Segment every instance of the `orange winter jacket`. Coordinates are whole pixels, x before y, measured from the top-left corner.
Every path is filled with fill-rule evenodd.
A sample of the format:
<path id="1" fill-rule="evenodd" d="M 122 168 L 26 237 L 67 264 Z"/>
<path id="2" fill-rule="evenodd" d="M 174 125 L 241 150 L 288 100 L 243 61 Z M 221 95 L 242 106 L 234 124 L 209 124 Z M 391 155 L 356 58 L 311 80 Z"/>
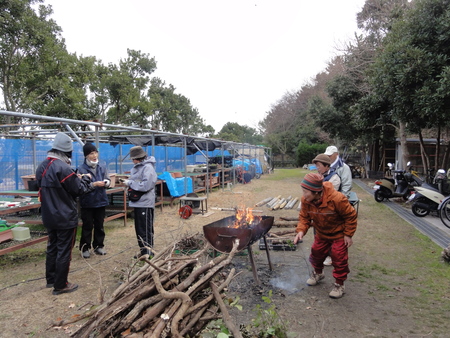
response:
<path id="1" fill-rule="evenodd" d="M 338 239 L 347 236 L 353 237 L 357 227 L 357 215 L 355 210 L 348 200 L 347 197 L 340 192 L 336 191 L 331 182 L 323 182 L 323 194 L 321 203 L 317 206 L 307 201 L 302 197 L 301 202 L 301 209 L 299 215 L 299 221 L 296 230 L 297 233 L 303 231 L 305 235 L 310 227 L 316 228 L 316 235 L 324 239 Z"/>

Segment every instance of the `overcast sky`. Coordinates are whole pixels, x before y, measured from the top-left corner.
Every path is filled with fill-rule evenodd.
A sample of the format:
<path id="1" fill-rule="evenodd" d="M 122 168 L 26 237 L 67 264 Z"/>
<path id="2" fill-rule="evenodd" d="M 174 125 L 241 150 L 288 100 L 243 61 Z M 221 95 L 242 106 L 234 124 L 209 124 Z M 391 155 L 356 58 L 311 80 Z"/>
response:
<path id="1" fill-rule="evenodd" d="M 79 0 L 75 1 L 59 0 L 45 0 L 45 4 L 52 5 L 54 12 L 53 18 L 62 28 L 68 51 L 85 56 L 94 56 L 106 63 L 118 63 L 120 58 L 125 58 L 127 48 L 147 53 L 157 61 L 157 71 L 152 74 L 177 88 L 176 92 L 190 99 L 192 106 L 198 109 L 206 124 L 211 124 L 218 132 L 226 122 L 235 122 L 255 128 L 274 104 L 287 92 L 297 90 L 326 67 L 327 62 L 337 53 L 336 48 L 353 38 L 356 27 L 356 15 L 363 7 L 365 0 L 230 0 L 226 1 L 204 0 Z"/>

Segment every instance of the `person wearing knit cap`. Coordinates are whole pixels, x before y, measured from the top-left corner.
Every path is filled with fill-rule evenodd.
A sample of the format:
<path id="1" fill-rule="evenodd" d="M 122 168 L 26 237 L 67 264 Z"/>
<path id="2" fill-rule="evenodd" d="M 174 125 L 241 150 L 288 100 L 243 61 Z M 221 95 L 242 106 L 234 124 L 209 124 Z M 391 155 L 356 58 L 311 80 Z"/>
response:
<path id="1" fill-rule="evenodd" d="M 82 224 L 82 228 L 79 246 L 80 251 L 83 258 L 89 258 L 91 247 L 96 255 L 105 255 L 104 243 L 105 237 L 104 222 L 106 207 L 109 203 L 106 192 L 106 188 L 110 187 L 110 179 L 106 167 L 99 162 L 98 151 L 96 146 L 93 143 L 87 142 L 83 147 L 83 153 L 85 157 L 83 164 L 78 169 L 78 175 L 90 174 L 95 189 L 87 194 L 80 196 L 80 209 Z"/>
<path id="2" fill-rule="evenodd" d="M 68 275 L 70 267 L 71 255 L 76 238 L 76 232 L 78 225 L 78 211 L 76 197 L 88 192 L 94 188 L 90 179 L 90 175 L 79 177 L 70 166 L 73 147 L 71 138 L 63 133 L 58 133 L 54 140 L 52 148 L 48 153 L 46 158 L 38 167 L 36 171 L 36 178 L 39 188 L 39 195 L 41 206 L 42 221 L 47 230 L 48 238 L 46 254 L 46 279 L 48 288 L 53 288 L 53 296 L 78 290 L 78 284 L 68 282 Z"/>
<path id="3" fill-rule="evenodd" d="M 323 273 L 324 265 L 324 261 L 328 254 L 332 257 L 333 277 L 335 281 L 333 289 L 328 295 L 332 298 L 341 298 L 345 292 L 344 282 L 347 278 L 349 272 L 348 259 L 348 248 L 353 244 L 353 239 L 357 226 L 357 216 L 356 211 L 349 202 L 346 196 L 335 190 L 331 182 L 324 181 L 322 176 L 318 173 L 307 173 L 301 183 L 302 194 L 301 202 L 301 206 L 294 244 L 302 240 L 310 228 L 314 228 L 315 232 L 309 260 L 312 266 L 313 271 L 306 283 L 310 286 L 316 285 L 325 278 Z"/>
<path id="4" fill-rule="evenodd" d="M 312 163 L 316 165 L 317 170 L 319 174 L 323 175 L 323 182 L 328 181 L 332 183 L 334 188 L 339 192 L 341 188 L 341 181 L 340 177 L 335 170 L 330 168 L 331 162 L 330 157 L 325 154 L 319 154 L 313 159 Z M 332 265 L 332 261 L 330 256 L 327 256 L 324 262 L 324 264 L 328 266 Z"/>

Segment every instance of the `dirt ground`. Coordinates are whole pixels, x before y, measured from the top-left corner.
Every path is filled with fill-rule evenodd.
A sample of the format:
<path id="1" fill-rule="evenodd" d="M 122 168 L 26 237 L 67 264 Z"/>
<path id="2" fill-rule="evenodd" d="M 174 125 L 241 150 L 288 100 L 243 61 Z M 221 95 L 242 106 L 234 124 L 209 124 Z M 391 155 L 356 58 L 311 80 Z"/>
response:
<path id="1" fill-rule="evenodd" d="M 346 284 L 346 294 L 339 300 L 329 298 L 328 294 L 332 287 L 332 267 L 325 267 L 325 281 L 314 288 L 305 285 L 311 269 L 308 260 L 313 235 L 309 233 L 295 251 L 269 251 L 274 271 L 270 271 L 266 253 L 255 243 L 253 248 L 260 285 L 256 284 L 251 271 L 248 256 L 234 257 L 233 264 L 239 273 L 230 286 L 228 296 L 235 299 L 239 296 L 243 310 L 231 309 L 231 314 L 238 325 L 247 326 L 256 315 L 255 310 L 258 304 L 264 304 L 262 297 L 273 291 L 272 299 L 280 316 L 293 337 L 448 337 L 449 283 L 445 283 L 446 295 L 431 304 L 425 300 L 427 294 L 421 288 L 423 280 L 427 278 L 426 263 L 418 262 L 411 271 L 407 267 L 412 264 L 404 253 L 415 249 L 418 242 L 426 241 L 412 226 L 406 223 L 385 207 L 375 202 L 372 196 L 354 185 L 360 200 L 357 231 L 350 252 L 350 274 Z M 92 256 L 88 261 L 81 257 L 78 249 L 74 249 L 69 280 L 79 284 L 79 290 L 69 294 L 53 296 L 50 289 L 45 287 L 44 270 L 45 243 L 40 244 L 0 257 L 1 272 L 0 277 L 0 337 L 68 337 L 82 322 L 62 327 L 53 327 L 52 323 L 57 320 L 71 318 L 80 314 L 99 303 L 99 284 L 106 288 L 105 299 L 115 290 L 133 262 L 132 256 L 138 252 L 132 218 L 126 227 L 121 221 L 107 222 L 106 256 Z M 208 198 L 209 213 L 205 216 L 195 214 L 185 221 L 178 216 L 178 207 L 165 206 L 163 212 L 156 210 L 156 222 L 155 249 L 162 248 L 174 240 L 192 233 L 202 232 L 202 226 L 233 214 L 232 212 L 213 210 L 213 208 L 231 208 L 237 206 L 253 207 L 256 203 L 268 197 L 301 196 L 299 184 L 300 176 L 278 180 L 277 171 L 272 175 L 266 175 L 245 185 L 236 185 L 230 190 L 212 192 Z M 263 211 L 260 215 L 272 215 L 277 222 L 280 217 L 298 217 L 297 207 L 291 210 L 270 210 L 264 206 L 255 208 Z M 445 264 L 439 261 L 439 248 L 430 241 L 424 256 L 435 258 L 435 264 Z M 273 228 L 272 232 L 290 230 L 294 228 Z M 381 212 L 389 217 L 376 217 Z"/>

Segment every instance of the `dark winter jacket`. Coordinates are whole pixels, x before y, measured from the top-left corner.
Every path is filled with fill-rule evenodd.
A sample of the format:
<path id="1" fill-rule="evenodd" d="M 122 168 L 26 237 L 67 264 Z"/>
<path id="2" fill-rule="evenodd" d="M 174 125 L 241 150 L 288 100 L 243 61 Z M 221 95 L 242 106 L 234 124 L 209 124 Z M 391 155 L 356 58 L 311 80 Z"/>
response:
<path id="1" fill-rule="evenodd" d="M 80 204 L 81 208 L 98 208 L 107 206 L 109 203 L 107 196 L 105 187 L 95 187 L 94 190 L 84 195 L 80 196 Z M 91 174 L 92 178 L 91 177 L 91 182 L 102 181 L 105 179 L 109 179 L 107 171 L 105 166 L 98 164 L 95 170 L 87 164 L 85 159 L 83 164 L 78 168 L 78 174 Z"/>
<path id="2" fill-rule="evenodd" d="M 78 226 L 78 218 L 76 197 L 92 190 L 93 187 L 88 176 L 83 176 L 81 180 L 67 163 L 55 158 L 49 157 L 38 166 L 36 173 L 36 179 L 40 188 L 39 195 L 41 203 L 41 209 L 42 219 L 45 227 L 52 229 L 70 229 Z"/>

